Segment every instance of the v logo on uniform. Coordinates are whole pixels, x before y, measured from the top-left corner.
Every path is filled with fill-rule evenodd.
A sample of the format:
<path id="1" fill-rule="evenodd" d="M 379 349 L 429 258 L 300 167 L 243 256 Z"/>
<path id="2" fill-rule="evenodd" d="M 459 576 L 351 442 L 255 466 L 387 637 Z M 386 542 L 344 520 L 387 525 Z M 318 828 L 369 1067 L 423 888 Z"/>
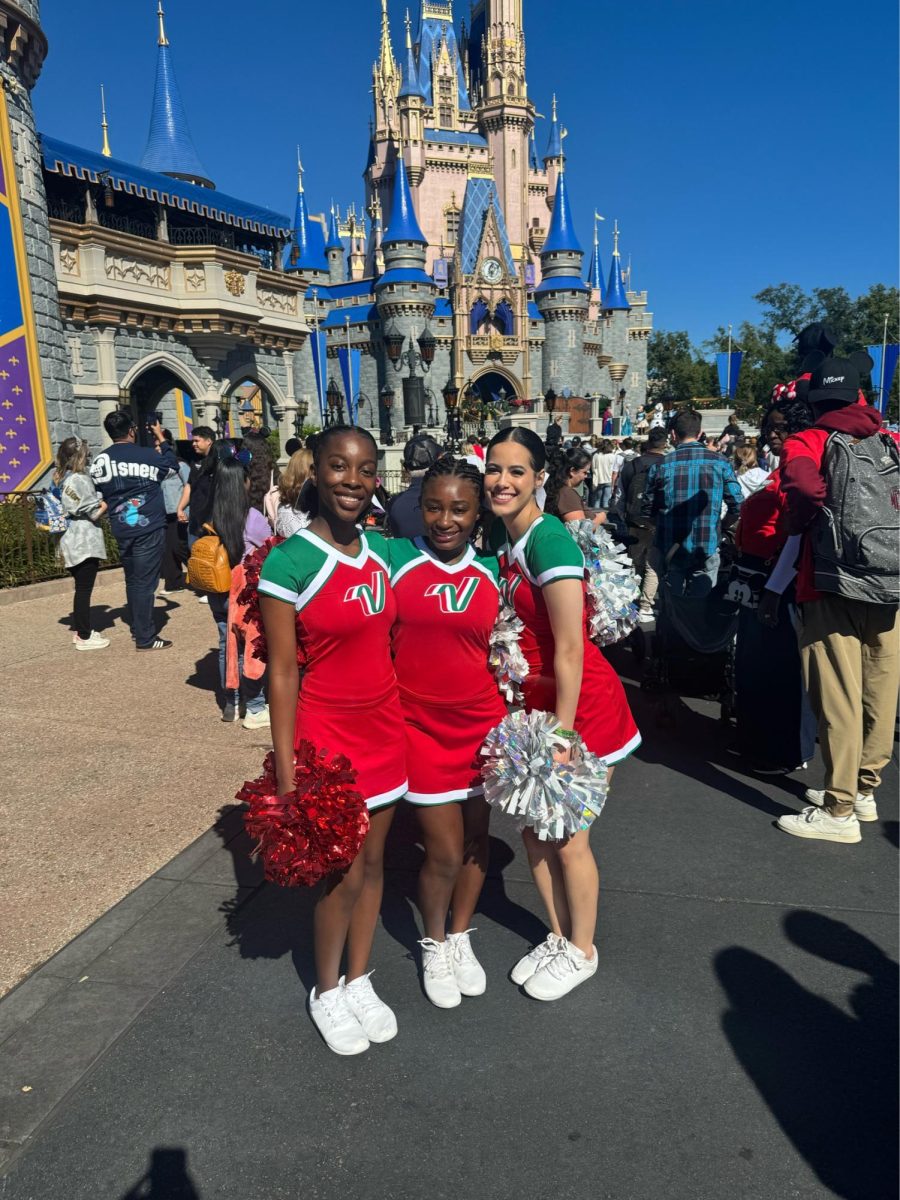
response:
<path id="1" fill-rule="evenodd" d="M 386 591 L 384 577 L 381 573 L 375 572 L 371 578 L 371 584 L 360 584 L 348 589 L 344 598 L 345 603 L 357 600 L 361 603 L 364 612 L 366 616 L 378 615 L 385 609 Z"/>
<path id="2" fill-rule="evenodd" d="M 466 577 L 458 585 L 448 582 L 430 585 L 425 592 L 426 597 L 439 596 L 441 611 L 447 614 L 460 614 L 466 611 L 476 592 L 479 582 L 478 577 Z"/>

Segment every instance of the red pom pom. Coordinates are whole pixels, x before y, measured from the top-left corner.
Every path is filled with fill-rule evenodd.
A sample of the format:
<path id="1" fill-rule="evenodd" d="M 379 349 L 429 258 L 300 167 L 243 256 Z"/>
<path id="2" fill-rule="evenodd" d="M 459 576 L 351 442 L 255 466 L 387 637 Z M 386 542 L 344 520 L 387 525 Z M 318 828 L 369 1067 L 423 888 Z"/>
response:
<path id="1" fill-rule="evenodd" d="M 235 798 L 250 805 L 244 823 L 249 835 L 257 841 L 256 853 L 262 858 L 266 880 L 285 886 L 311 886 L 328 875 L 346 869 L 357 857 L 369 827 L 369 815 L 362 795 L 353 788 L 357 777 L 348 760 L 340 754 L 329 760 L 308 741 L 302 741 L 297 751 L 294 793 L 278 797 L 273 753 L 266 755 L 262 777 L 245 783 Z"/>
<path id="2" fill-rule="evenodd" d="M 243 563 L 245 574 L 245 585 L 237 597 L 237 603 L 246 608 L 245 618 L 248 629 L 254 631 L 255 636 L 248 638 L 249 645 L 255 658 L 262 662 L 268 662 L 267 643 L 260 611 L 258 586 L 262 567 L 271 549 L 286 539 L 276 536 L 269 539 L 244 558 Z M 297 613 L 297 661 L 300 668 L 305 666 L 305 654 L 301 646 L 300 638 L 301 628 L 300 615 Z"/>

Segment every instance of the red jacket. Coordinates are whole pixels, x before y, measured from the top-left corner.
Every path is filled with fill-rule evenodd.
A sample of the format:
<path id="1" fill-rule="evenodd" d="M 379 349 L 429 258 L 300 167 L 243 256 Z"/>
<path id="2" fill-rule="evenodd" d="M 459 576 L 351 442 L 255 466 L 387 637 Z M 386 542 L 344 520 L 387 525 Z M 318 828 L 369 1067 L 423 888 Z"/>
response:
<path id="1" fill-rule="evenodd" d="M 779 465 L 786 512 L 785 522 L 787 534 L 806 534 L 824 503 L 826 496 L 826 485 L 822 465 L 825 447 L 831 433 L 840 432 L 860 440 L 876 433 L 883 426 L 882 416 L 874 407 L 856 403 L 824 414 L 811 428 L 791 436 L 785 441 Z M 797 599 L 801 602 L 817 600 L 821 594 L 814 588 L 814 569 L 810 536 L 803 536 L 797 584 Z"/>

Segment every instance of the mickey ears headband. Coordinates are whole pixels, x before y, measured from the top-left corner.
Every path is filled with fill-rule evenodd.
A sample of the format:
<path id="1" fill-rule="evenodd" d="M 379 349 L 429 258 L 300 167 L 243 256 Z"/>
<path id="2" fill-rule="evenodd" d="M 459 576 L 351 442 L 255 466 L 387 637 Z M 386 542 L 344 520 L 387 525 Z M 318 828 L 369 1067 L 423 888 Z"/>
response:
<path id="1" fill-rule="evenodd" d="M 874 361 L 866 351 L 860 350 L 847 355 L 847 360 L 857 371 L 861 378 L 870 374 L 874 366 Z M 812 374 L 829 356 L 819 350 L 815 350 L 806 355 L 801 365 L 801 374 Z"/>

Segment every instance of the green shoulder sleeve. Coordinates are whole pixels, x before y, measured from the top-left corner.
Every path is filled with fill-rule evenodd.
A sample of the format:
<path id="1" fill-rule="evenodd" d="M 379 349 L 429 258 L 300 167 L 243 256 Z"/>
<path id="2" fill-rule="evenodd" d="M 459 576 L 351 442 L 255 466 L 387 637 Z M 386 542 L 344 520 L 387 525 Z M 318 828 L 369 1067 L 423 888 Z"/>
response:
<path id="1" fill-rule="evenodd" d="M 319 547 L 311 543 L 301 536 L 294 536 L 272 548 L 263 563 L 258 590 L 262 594 L 274 597 L 297 606 L 306 592 L 329 563 L 329 556 Z"/>
<path id="2" fill-rule="evenodd" d="M 537 584 L 542 587 L 558 579 L 565 578 L 584 579 L 584 558 L 581 551 L 560 520 L 546 513 L 533 530 L 525 549 L 525 558 L 528 569 Z"/>

